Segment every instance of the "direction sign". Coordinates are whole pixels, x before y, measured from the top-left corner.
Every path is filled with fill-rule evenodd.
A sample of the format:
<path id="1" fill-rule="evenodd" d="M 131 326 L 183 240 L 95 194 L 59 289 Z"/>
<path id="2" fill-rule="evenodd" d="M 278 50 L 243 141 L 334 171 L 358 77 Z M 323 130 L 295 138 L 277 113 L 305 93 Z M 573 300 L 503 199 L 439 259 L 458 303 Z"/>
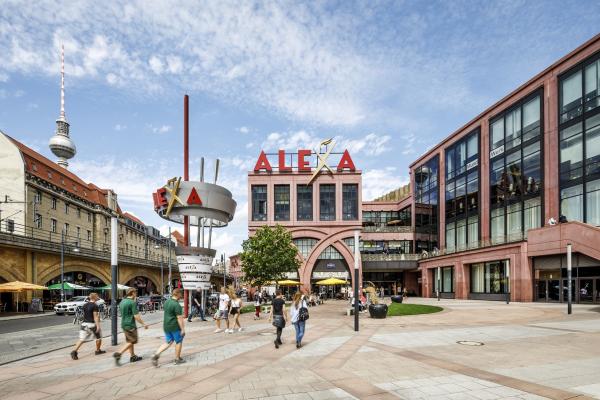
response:
<path id="1" fill-rule="evenodd" d="M 200 273 L 184 273 L 180 272 L 181 279 L 182 281 L 191 282 L 206 282 L 210 281 L 210 274 Z"/>

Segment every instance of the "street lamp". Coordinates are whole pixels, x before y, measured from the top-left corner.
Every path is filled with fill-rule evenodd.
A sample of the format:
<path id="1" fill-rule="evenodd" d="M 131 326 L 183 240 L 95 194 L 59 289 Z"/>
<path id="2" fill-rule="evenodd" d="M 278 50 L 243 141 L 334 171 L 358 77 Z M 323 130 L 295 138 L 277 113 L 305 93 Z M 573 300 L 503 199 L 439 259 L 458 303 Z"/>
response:
<path id="1" fill-rule="evenodd" d="M 61 232 L 61 287 L 60 292 L 61 302 L 65 302 L 64 287 L 64 253 L 66 245 L 74 245 L 73 252 L 77 253 L 79 252 L 78 241 L 70 242 L 65 241 L 65 233 L 64 228 Z"/>
<path id="2" fill-rule="evenodd" d="M 161 249 L 160 254 L 160 260 L 161 280 L 161 295 L 164 295 L 164 287 L 163 268 L 163 257 L 162 246 L 160 245 L 155 245 L 154 248 L 157 249 Z M 162 240 L 161 238 L 161 242 L 162 244 Z"/>
<path id="3" fill-rule="evenodd" d="M 360 253 L 359 246 L 360 248 L 359 237 L 360 231 L 355 229 L 354 234 L 354 318 L 354 330 L 359 332 L 359 261 Z"/>

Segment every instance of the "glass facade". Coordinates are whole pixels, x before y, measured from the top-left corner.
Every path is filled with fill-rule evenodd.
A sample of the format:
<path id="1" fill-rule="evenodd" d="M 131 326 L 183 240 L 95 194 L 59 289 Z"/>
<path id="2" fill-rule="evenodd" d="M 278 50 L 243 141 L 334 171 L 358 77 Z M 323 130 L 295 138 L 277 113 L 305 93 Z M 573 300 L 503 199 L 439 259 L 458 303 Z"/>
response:
<path id="1" fill-rule="evenodd" d="M 398 211 L 363 211 L 362 216 L 362 226 L 411 226 L 411 211 L 410 206 Z"/>
<path id="2" fill-rule="evenodd" d="M 490 124 L 490 228 L 490 236 L 493 243 L 520 240 L 527 235 L 529 229 L 540 227 L 542 223 L 542 172 L 543 168 L 542 143 L 542 94 L 535 92 L 492 120 Z"/>
<path id="3" fill-rule="evenodd" d="M 313 185 L 308 185 L 301 184 L 297 186 L 297 220 L 302 221 L 313 221 Z"/>
<path id="4" fill-rule="evenodd" d="M 468 135 L 450 147 L 445 150 L 446 172 L 445 206 L 446 220 L 445 226 L 446 232 L 446 250 L 450 252 L 457 250 L 462 250 L 476 245 L 479 239 L 479 132 L 477 131 Z"/>
<path id="5" fill-rule="evenodd" d="M 275 221 L 288 221 L 290 218 L 290 189 L 289 185 L 274 185 L 274 217 Z"/>
<path id="6" fill-rule="evenodd" d="M 332 260 L 337 259 L 343 259 L 343 257 L 334 247 L 330 245 L 325 249 L 323 251 L 318 257 L 318 259 Z"/>
<path id="7" fill-rule="evenodd" d="M 360 252 L 364 254 L 412 254 L 412 240 L 391 240 L 387 241 L 369 240 L 364 241 L 360 239 Z M 354 238 L 345 238 L 344 240 L 345 244 L 349 247 L 352 253 L 354 252 Z"/>
<path id="8" fill-rule="evenodd" d="M 493 262 L 480 263 L 470 265 L 470 293 L 496 294 L 504 294 L 509 292 L 509 281 L 506 275 L 506 261 L 495 261 Z"/>
<path id="9" fill-rule="evenodd" d="M 298 249 L 300 253 L 303 257 L 305 260 L 310 254 L 310 253 L 315 245 L 318 241 L 318 240 L 311 238 L 296 238 L 298 239 L 293 239 L 293 243 Z"/>
<path id="10" fill-rule="evenodd" d="M 439 286 L 439 291 L 442 293 L 454 293 L 454 267 L 442 267 L 440 268 L 435 268 L 433 272 L 434 283 L 432 287 L 433 293 L 437 293 Z"/>
<path id="11" fill-rule="evenodd" d="M 559 78 L 560 98 L 559 105 L 560 121 L 559 130 L 560 148 L 559 152 L 560 166 L 560 213 L 570 221 L 575 220 L 588 223 L 600 227 L 600 98 L 598 94 L 600 79 L 600 60 L 598 54 Z"/>
<path id="12" fill-rule="evenodd" d="M 416 234 L 415 249 L 416 253 L 420 254 L 425 251 L 428 252 L 438 248 L 438 203 L 439 195 L 438 186 L 439 164 L 439 157 L 435 156 L 424 164 L 415 169 L 415 228 Z"/>
<path id="13" fill-rule="evenodd" d="M 251 189 L 252 201 L 252 221 L 267 221 L 267 185 L 252 185 Z"/>
<path id="14" fill-rule="evenodd" d="M 320 212 L 320 221 L 334 221 L 336 218 L 336 209 L 335 205 L 336 201 L 335 184 L 321 184 L 319 187 L 320 194 L 319 198 Z"/>
<path id="15" fill-rule="evenodd" d="M 342 214 L 343 220 L 358 220 L 358 184 L 342 184 Z"/>

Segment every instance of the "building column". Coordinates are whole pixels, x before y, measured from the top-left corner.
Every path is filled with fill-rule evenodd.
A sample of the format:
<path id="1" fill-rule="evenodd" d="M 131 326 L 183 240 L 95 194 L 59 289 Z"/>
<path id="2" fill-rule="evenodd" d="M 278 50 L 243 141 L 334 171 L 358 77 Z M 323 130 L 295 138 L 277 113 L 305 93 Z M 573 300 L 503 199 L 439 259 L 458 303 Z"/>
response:
<path id="1" fill-rule="evenodd" d="M 35 263 L 35 253 L 32 251 L 26 251 L 25 279 L 29 283 L 36 283 Z M 24 301 L 31 302 L 33 295 L 33 291 L 25 291 Z"/>

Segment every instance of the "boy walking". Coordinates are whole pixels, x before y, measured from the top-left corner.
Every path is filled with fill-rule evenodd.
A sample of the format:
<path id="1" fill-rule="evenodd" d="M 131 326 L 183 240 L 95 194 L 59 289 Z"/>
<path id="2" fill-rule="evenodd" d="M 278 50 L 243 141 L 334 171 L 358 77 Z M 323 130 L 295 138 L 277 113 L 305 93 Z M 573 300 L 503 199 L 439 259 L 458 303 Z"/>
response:
<path id="1" fill-rule="evenodd" d="M 226 333 L 233 333 L 233 330 L 231 328 L 231 332 L 229 328 L 230 326 L 228 318 L 230 298 L 226 291 L 225 287 L 222 287 L 220 292 L 219 299 L 219 306 L 218 315 L 216 321 L 216 328 L 214 332 L 217 333 L 222 332 L 221 325 L 221 320 L 224 319 L 226 323 Z"/>
<path id="2" fill-rule="evenodd" d="M 136 355 L 134 351 L 134 346 L 138 341 L 138 335 L 136 321 L 144 326 L 145 329 L 148 329 L 148 325 L 142 320 L 139 314 L 136 301 L 137 293 L 137 289 L 132 288 L 127 291 L 127 297 L 121 301 L 119 306 L 121 313 L 121 326 L 125 335 L 126 340 L 126 344 L 120 351 L 113 354 L 116 365 L 119 366 L 122 353 L 128 350 L 130 354 L 130 362 L 132 363 L 142 360 L 142 357 Z"/>
<path id="3" fill-rule="evenodd" d="M 74 349 L 71 353 L 71 358 L 74 360 L 78 360 L 78 351 L 82 344 L 93 335 L 96 340 L 96 348 L 95 355 L 99 355 L 107 352 L 101 349 L 101 330 L 99 314 L 99 310 L 96 302 L 99 298 L 98 293 L 90 293 L 89 297 L 90 301 L 83 305 L 83 311 L 84 316 L 79 333 L 79 339 L 75 345 Z"/>
<path id="4" fill-rule="evenodd" d="M 175 364 L 180 364 L 185 363 L 185 360 L 181 358 L 182 342 L 185 335 L 184 318 L 182 314 L 182 309 L 179 301 L 182 297 L 180 289 L 175 289 L 172 294 L 171 298 L 164 303 L 164 316 L 163 327 L 165 334 L 165 343 L 162 344 L 152 357 L 152 362 L 154 366 L 158 366 L 158 361 L 161 353 L 170 347 L 173 342 L 175 342 Z"/>

